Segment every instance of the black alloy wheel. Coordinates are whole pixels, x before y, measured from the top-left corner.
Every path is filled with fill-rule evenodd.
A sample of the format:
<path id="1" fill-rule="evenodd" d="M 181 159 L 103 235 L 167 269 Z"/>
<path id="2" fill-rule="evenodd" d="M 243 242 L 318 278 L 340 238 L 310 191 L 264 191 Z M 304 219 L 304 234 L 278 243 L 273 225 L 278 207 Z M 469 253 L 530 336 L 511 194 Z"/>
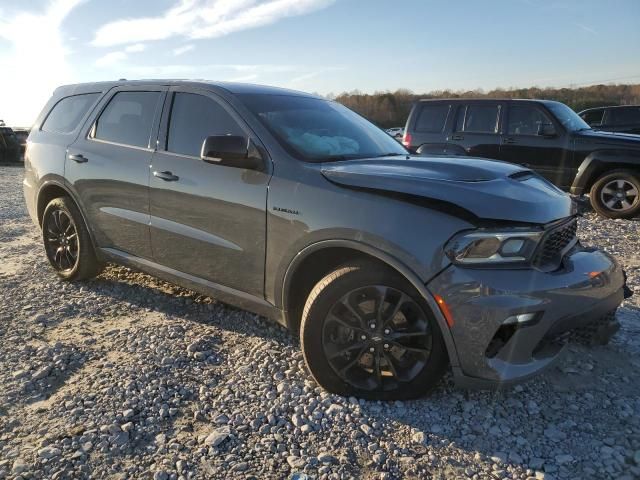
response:
<path id="1" fill-rule="evenodd" d="M 50 262 L 54 265 L 56 269 L 62 272 L 67 272 L 73 270 L 78 261 L 79 246 L 78 241 L 78 234 L 76 226 L 72 218 L 67 212 L 60 208 L 56 208 L 51 210 L 46 218 L 43 227 L 43 232 L 45 240 L 45 249 Z"/>
<path id="2" fill-rule="evenodd" d="M 331 309 L 325 320 L 322 339 L 325 355 L 335 373 L 347 383 L 358 389 L 374 391 L 387 391 L 396 389 L 401 382 L 411 382 L 423 369 L 429 359 L 432 343 L 429 326 L 426 316 L 419 305 L 403 292 L 383 285 L 375 285 L 352 290 L 342 297 Z"/>
<path id="3" fill-rule="evenodd" d="M 50 263 L 60 278 L 67 281 L 83 280 L 95 277 L 105 266 L 96 256 L 88 229 L 76 204 L 68 197 L 58 197 L 50 201 L 44 211 L 42 218 L 42 237 L 46 255 Z"/>
<path id="4" fill-rule="evenodd" d="M 341 266 L 320 279 L 308 296 L 303 310 L 300 329 L 302 351 L 310 373 L 319 385 L 332 393 L 374 400 L 401 400 L 421 397 L 436 387 L 446 371 L 449 358 L 440 326 L 428 303 L 406 278 L 393 269 L 381 263 L 360 259 Z"/>

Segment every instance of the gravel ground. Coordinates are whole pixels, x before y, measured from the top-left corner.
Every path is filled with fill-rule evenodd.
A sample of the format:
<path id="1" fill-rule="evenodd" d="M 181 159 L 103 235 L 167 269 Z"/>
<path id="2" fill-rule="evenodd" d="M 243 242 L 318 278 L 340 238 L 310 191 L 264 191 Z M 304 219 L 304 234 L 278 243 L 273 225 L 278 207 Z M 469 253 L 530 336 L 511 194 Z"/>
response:
<path id="1" fill-rule="evenodd" d="M 572 344 L 556 368 L 526 384 L 498 392 L 468 392 L 454 388 L 449 376 L 432 396 L 418 401 L 387 403 L 359 401 L 330 395 L 318 388 L 305 371 L 297 342 L 283 329 L 258 316 L 220 304 L 211 299 L 121 267 L 109 267 L 97 280 L 81 284 L 65 284 L 57 280 L 46 262 L 37 231 L 26 214 L 21 191 L 22 169 L 0 167 L 0 420 L 0 478 L 151 478 L 155 479 L 226 478 L 286 478 L 298 471 L 312 478 L 442 478 L 515 479 L 640 478 L 640 316 L 640 295 L 625 302 L 619 314 L 623 327 L 609 346 L 590 348 Z M 630 285 L 640 291 L 639 222 L 602 220 L 589 213 L 581 222 L 580 232 L 585 244 L 596 244 L 617 255 L 628 271 Z"/>

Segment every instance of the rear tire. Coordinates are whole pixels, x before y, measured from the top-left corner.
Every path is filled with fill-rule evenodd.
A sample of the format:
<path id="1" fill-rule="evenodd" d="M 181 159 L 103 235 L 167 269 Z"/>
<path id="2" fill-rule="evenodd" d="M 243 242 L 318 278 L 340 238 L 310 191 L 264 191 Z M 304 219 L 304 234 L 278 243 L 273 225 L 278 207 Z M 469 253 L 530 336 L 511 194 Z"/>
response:
<path id="1" fill-rule="evenodd" d="M 397 272 L 383 265 L 360 260 L 344 265 L 321 279 L 311 291 L 304 308 L 300 331 L 302 351 L 311 374 L 319 385 L 335 394 L 375 400 L 399 400 L 420 397 L 434 388 L 445 373 L 448 363 L 448 357 L 440 329 L 428 305 L 408 281 Z"/>
<path id="2" fill-rule="evenodd" d="M 608 218 L 614 218 L 630 219 L 640 214 L 640 179 L 637 174 L 628 170 L 615 170 L 610 173 L 601 176 L 593 185 L 590 191 L 590 197 L 591 203 L 595 211 L 601 215 Z"/>
<path id="3" fill-rule="evenodd" d="M 60 278 L 67 281 L 78 281 L 92 278 L 98 275 L 105 266 L 97 259 L 88 230 L 77 206 L 69 197 L 60 197 L 52 200 L 45 209 L 42 220 L 42 236 L 46 254 L 50 263 Z"/>

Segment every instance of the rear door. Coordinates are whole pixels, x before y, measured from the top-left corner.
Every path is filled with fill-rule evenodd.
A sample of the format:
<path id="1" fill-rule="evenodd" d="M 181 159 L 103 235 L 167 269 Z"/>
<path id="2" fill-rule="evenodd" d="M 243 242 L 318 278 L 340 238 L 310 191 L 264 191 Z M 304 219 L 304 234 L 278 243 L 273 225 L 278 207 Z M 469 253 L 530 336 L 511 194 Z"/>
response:
<path id="1" fill-rule="evenodd" d="M 483 102 L 462 103 L 458 105 L 452 129 L 446 140 L 450 144 L 463 148 L 467 155 L 492 159 L 500 158 L 500 132 L 504 107 L 504 102 Z"/>
<path id="2" fill-rule="evenodd" d="M 167 88 L 163 86 L 150 85 L 144 86 L 115 88 L 106 95 L 98 108 L 98 113 L 90 122 L 81 136 L 68 149 L 65 171 L 66 178 L 76 192 L 84 208 L 98 246 L 114 249 L 143 258 L 151 258 L 149 227 L 149 169 L 156 142 L 158 125 Z"/>
<path id="3" fill-rule="evenodd" d="M 536 171 L 556 185 L 562 187 L 567 187 L 571 185 L 576 173 L 572 165 L 572 152 L 569 136 L 564 129 L 542 105 L 532 102 L 510 102 L 506 117 L 505 131 L 501 138 L 500 159 L 526 167 Z M 549 130 L 541 134 L 543 126 Z"/>
<path id="4" fill-rule="evenodd" d="M 210 91 L 174 86 L 170 92 L 163 117 L 158 149 L 153 158 L 150 195 L 151 209 L 151 236 L 154 258 L 156 262 L 169 268 L 260 297 L 264 296 L 264 275 L 266 236 L 266 203 L 269 174 L 262 172 L 209 163 L 200 158 L 202 144 L 206 137 L 216 135 L 240 135 L 258 142 L 250 130 L 227 102 Z"/>

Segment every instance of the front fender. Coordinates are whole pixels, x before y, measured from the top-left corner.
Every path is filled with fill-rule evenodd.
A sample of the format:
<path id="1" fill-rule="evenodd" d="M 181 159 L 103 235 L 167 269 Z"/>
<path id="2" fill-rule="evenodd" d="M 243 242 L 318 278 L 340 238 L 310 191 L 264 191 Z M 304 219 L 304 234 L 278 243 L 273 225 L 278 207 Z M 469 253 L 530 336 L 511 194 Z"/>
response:
<path id="1" fill-rule="evenodd" d="M 582 195 L 588 192 L 591 186 L 600 175 L 614 168 L 622 168 L 629 167 L 635 169 L 640 170 L 640 152 L 634 152 L 616 149 L 608 149 L 606 150 L 598 150 L 591 153 L 584 159 L 579 168 L 573 183 L 570 189 L 570 193 L 576 195 Z"/>
<path id="2" fill-rule="evenodd" d="M 407 279 L 428 304 L 441 330 L 452 366 L 457 367 L 459 363 L 456 349 L 447 323 L 436 302 L 419 276 L 410 268 L 401 261 L 389 254 L 368 244 L 348 239 L 332 239 L 319 241 L 308 246 L 298 253 L 288 267 L 284 277 L 282 293 L 282 306 L 288 305 L 289 300 L 288 295 L 291 290 L 291 284 L 294 273 L 299 265 L 310 255 L 323 249 L 332 248 L 347 248 L 362 252 L 379 260 L 397 271 Z"/>

